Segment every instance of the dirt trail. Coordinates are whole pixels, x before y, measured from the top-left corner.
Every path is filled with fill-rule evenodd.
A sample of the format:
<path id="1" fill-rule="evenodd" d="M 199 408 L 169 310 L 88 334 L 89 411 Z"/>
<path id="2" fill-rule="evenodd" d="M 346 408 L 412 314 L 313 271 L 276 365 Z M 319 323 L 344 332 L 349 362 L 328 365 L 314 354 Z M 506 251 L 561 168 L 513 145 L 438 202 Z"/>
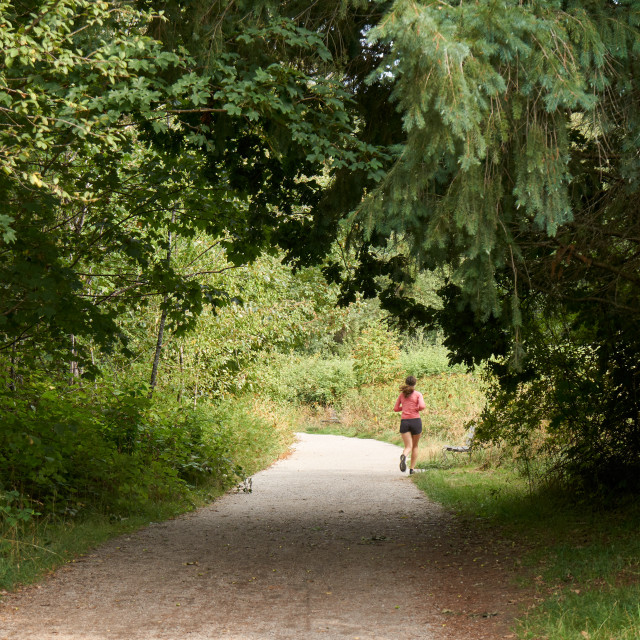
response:
<path id="1" fill-rule="evenodd" d="M 198 511 L 111 541 L 86 557 L 59 570 L 45 582 L 4 599 L 0 608 L 0 639 L 5 640 L 202 640 L 326 639 L 395 640 L 475 640 L 511 637 L 509 626 L 519 597 L 511 583 L 507 545 L 490 546 L 425 497 L 397 467 L 399 448 L 380 442 L 339 437 L 301 434 L 292 455 L 253 477 L 252 493 L 231 493 Z"/>

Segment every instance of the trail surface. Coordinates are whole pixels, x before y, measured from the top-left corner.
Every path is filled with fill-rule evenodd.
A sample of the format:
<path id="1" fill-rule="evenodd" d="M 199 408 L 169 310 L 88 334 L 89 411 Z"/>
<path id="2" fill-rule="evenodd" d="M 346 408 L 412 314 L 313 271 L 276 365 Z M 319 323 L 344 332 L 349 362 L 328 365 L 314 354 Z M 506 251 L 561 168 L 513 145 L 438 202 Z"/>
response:
<path id="1" fill-rule="evenodd" d="M 443 640 L 475 640 L 513 637 L 508 628 L 519 596 L 511 585 L 510 558 L 506 546 L 485 541 L 426 498 L 397 467 L 399 448 L 382 442 L 301 433 L 292 455 L 253 477 L 253 492 L 228 493 L 209 507 L 114 540 L 57 572 L 42 584 L 5 598 L 0 607 L 0 640 L 255 640 L 276 639 Z"/>

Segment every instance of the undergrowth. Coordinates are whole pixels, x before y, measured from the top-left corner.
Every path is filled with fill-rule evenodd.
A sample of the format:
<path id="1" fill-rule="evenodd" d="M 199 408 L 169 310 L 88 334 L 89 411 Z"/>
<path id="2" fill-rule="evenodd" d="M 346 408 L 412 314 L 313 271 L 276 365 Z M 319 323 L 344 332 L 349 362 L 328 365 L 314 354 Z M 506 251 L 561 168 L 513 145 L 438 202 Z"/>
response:
<path id="1" fill-rule="evenodd" d="M 29 398 L 24 387 L 21 396 L 5 394 L 3 398 L 8 417 L 0 438 L 2 445 L 3 484 L 0 488 L 0 588 L 6 590 L 37 579 L 40 575 L 115 534 L 181 513 L 207 502 L 275 460 L 293 440 L 295 414 L 290 407 L 253 396 L 233 398 L 214 406 L 203 403 L 196 408 L 183 406 L 158 394 L 151 400 L 142 389 L 81 390 L 67 395 L 48 386 L 34 388 Z"/>

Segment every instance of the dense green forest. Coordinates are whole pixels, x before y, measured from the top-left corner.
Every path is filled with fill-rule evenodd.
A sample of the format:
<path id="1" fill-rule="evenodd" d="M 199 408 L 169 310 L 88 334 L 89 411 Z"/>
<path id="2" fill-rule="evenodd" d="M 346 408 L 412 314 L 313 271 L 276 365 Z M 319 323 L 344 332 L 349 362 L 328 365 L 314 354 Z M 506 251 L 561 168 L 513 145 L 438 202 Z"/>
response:
<path id="1" fill-rule="evenodd" d="M 640 120 L 639 101 L 640 4 L 632 0 L 446 3 L 411 0 L 258 0 L 104 2 L 92 0 L 0 0 L 0 279 L 0 405 L 0 512 L 9 530 L 37 518 L 99 512 L 121 517 L 151 502 L 182 499 L 232 486 L 285 451 L 302 416 L 319 415 L 357 390 L 372 400 L 368 421 L 382 420 L 376 384 L 396 386 L 404 374 L 447 375 L 486 397 L 433 424 L 432 434 L 460 438 L 470 420 L 478 422 L 478 441 L 540 464 L 540 477 L 594 499 L 613 492 L 634 494 L 640 475 L 640 220 L 636 201 L 640 176 Z"/>

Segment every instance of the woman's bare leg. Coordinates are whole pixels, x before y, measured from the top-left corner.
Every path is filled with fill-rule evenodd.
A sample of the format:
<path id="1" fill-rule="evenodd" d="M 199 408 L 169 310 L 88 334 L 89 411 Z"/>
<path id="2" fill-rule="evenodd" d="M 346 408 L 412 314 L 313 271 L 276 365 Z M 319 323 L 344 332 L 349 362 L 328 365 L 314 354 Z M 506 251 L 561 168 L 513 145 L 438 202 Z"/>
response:
<path id="1" fill-rule="evenodd" d="M 410 435 L 409 444 L 405 439 L 405 451 L 410 445 L 411 451 L 410 469 L 414 469 L 417 463 L 418 457 L 418 445 L 421 435 L 421 434 L 414 435 L 408 434 L 402 434 L 404 440 L 404 435 Z"/>
<path id="2" fill-rule="evenodd" d="M 404 448 L 403 453 L 407 458 L 412 450 L 412 433 L 406 432 L 401 434 L 404 444 Z"/>

